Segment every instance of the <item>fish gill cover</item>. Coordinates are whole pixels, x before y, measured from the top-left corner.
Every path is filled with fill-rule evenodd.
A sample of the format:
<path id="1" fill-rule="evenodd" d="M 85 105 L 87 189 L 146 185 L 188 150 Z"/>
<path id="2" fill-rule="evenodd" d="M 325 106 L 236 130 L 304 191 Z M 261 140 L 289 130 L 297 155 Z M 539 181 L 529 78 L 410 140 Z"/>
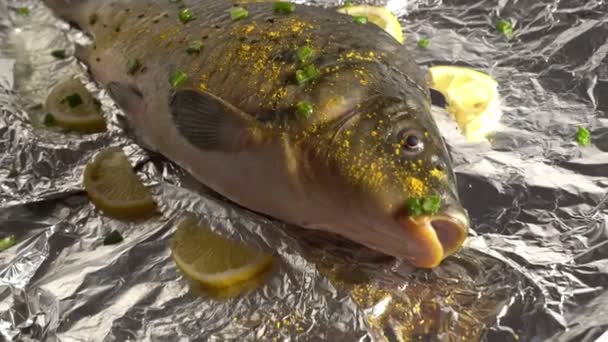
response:
<path id="1" fill-rule="evenodd" d="M 73 57 L 75 42 L 86 42 L 86 36 L 53 17 L 40 2 L 9 0 L 0 2 L 0 237 L 15 235 L 17 245 L 0 252 L 0 341 L 243 340 L 269 340 L 580 341 L 594 341 L 608 330 L 608 206 L 608 5 L 604 1 L 552 0 L 497 1 L 374 1 L 396 12 L 405 30 L 407 47 L 415 49 L 419 38 L 432 42 L 414 53 L 420 65 L 450 64 L 467 65 L 489 73 L 499 82 L 504 112 L 500 129 L 486 142 L 468 144 L 437 109 L 437 120 L 452 153 L 462 199 L 472 218 L 472 232 L 463 249 L 434 270 L 413 270 L 406 264 L 377 258 L 361 249 L 353 256 L 347 242 L 280 224 L 235 206 L 210 193 L 175 165 L 144 151 L 124 133 L 125 121 L 105 92 L 96 87 Z M 277 252 L 277 268 L 261 286 L 236 298 L 214 299 L 199 294 L 182 278 L 170 256 L 169 241 L 184 212 L 196 213 L 201 221 L 249 242 L 271 246 Z M 105 216 L 93 208 L 82 191 L 81 176 L 85 164 L 103 147 L 121 146 L 158 199 L 164 216 L 141 223 L 125 223 Z M 100 100 L 108 121 L 108 131 L 91 135 L 63 134 L 43 128 L 40 109 L 49 88 L 67 75 L 78 74 Z M 113 231 L 121 231 L 125 241 L 105 246 L 102 238 Z M 576 138 L 580 125 L 589 129 L 590 144 L 579 147 Z M 314 1 L 315 6 L 336 6 L 336 1 Z M 65 51 L 59 59 L 54 51 Z"/>

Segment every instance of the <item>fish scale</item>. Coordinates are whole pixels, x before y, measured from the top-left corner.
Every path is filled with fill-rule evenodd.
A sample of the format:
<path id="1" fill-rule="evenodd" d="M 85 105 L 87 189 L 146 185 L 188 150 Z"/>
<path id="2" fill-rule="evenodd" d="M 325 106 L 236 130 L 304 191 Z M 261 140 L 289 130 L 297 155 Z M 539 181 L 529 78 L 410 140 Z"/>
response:
<path id="1" fill-rule="evenodd" d="M 155 56 L 160 56 L 155 49 L 163 49 L 173 56 L 169 62 L 173 69 L 184 68 L 191 78 L 187 86 L 209 88 L 210 92 L 221 93 L 229 102 L 243 106 L 246 112 L 254 113 L 262 107 L 262 111 L 268 110 L 269 98 L 278 92 L 280 87 L 290 86 L 295 82 L 294 67 L 284 66 L 288 70 L 269 80 L 264 64 L 243 67 L 239 53 L 245 43 L 255 41 L 251 48 L 257 51 L 258 63 L 273 61 L 272 56 L 294 54 L 298 47 L 311 44 L 322 48 L 320 68 L 341 64 L 346 67 L 354 67 L 364 65 L 370 61 L 345 60 L 339 63 L 337 57 L 347 52 L 360 51 L 364 53 L 371 51 L 381 52 L 383 45 L 361 37 L 356 49 L 341 43 L 343 35 L 348 35 L 350 20 L 345 16 L 338 19 L 314 8 L 298 7 L 302 19 L 287 15 L 276 15 L 269 4 L 247 4 L 250 15 L 247 19 L 236 21 L 230 20 L 229 9 L 233 7 L 230 2 L 200 1 L 185 7 L 192 10 L 195 19 L 185 24 L 181 23 L 178 18 L 180 7 L 177 3 L 167 6 L 166 2 L 151 2 L 139 8 L 137 3 L 116 4 L 110 8 L 122 14 L 98 22 L 91 30 L 96 37 L 104 37 L 109 32 L 108 40 L 114 42 L 113 50 L 120 54 L 140 59 L 145 65 L 166 62 L 155 60 Z M 262 95 L 263 101 L 241 103 L 243 94 L 250 92 L 253 87 L 270 89 Z M 188 42 L 197 39 L 203 40 L 204 46 L 200 55 L 191 56 L 185 52 Z M 334 29 L 331 35 L 321 35 L 318 23 L 331 18 Z M 300 34 L 294 33 L 294 23 L 305 26 Z M 266 38 L 270 32 L 282 36 L 275 41 Z M 240 29 L 254 25 L 253 31 L 244 35 Z M 339 78 L 336 83 L 350 84 L 352 80 Z M 156 82 L 163 82 L 171 76 L 165 73 Z M 234 86 L 239 83 L 245 85 L 244 90 Z M 121 28 L 119 33 L 112 32 L 116 26 Z M 369 34 L 378 34 L 379 29 L 375 28 Z M 371 83 L 367 91 L 374 91 Z M 298 93 L 295 98 L 306 97 Z M 259 59 L 261 53 L 267 58 Z M 249 98 L 259 95 L 254 93 Z"/>
<path id="2" fill-rule="evenodd" d="M 430 112 L 430 97 L 424 76 L 407 49 L 375 24 L 358 24 L 349 16 L 332 9 L 300 5 L 290 14 L 275 13 L 272 3 L 245 3 L 248 17 L 233 21 L 230 15 L 234 2 L 221 0 L 171 2 L 163 0 L 86 1 L 44 0 L 58 16 L 74 23 L 93 36 L 93 46 L 80 55 L 92 74 L 124 111 L 139 143 L 177 163 L 202 183 L 240 205 L 291 224 L 338 234 L 389 255 L 405 258 L 419 267 L 434 267 L 461 246 L 468 228 L 468 216 L 459 201 L 448 152 Z M 297 50 L 309 46 L 314 52 L 314 59 L 305 63 L 297 59 Z M 199 53 L 188 52 L 187 47 L 197 39 L 204 43 Z M 180 22 L 179 12 L 190 9 L 194 18 L 187 22 Z M 297 78 L 308 69 L 308 73 L 319 75 L 303 83 Z M 127 67 L 139 61 L 140 68 L 130 73 Z M 414 208 L 411 203 L 426 203 L 425 208 Z M 177 82 L 180 72 L 184 81 Z"/>

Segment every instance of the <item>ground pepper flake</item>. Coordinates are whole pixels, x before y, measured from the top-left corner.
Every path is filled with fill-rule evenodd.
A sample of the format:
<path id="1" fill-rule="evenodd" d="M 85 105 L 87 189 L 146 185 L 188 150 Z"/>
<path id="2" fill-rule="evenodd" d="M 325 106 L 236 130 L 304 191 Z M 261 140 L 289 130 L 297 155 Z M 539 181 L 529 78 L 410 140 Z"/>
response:
<path id="1" fill-rule="evenodd" d="M 442 171 L 436 168 L 435 168 L 431 170 L 430 173 L 431 176 L 440 180 L 444 180 L 446 177 L 445 173 Z"/>
<path id="2" fill-rule="evenodd" d="M 410 177 L 406 178 L 406 192 L 407 192 L 409 196 L 416 197 L 422 197 L 426 194 L 427 190 L 427 186 L 426 185 L 423 181 L 418 178 L 413 177 Z"/>

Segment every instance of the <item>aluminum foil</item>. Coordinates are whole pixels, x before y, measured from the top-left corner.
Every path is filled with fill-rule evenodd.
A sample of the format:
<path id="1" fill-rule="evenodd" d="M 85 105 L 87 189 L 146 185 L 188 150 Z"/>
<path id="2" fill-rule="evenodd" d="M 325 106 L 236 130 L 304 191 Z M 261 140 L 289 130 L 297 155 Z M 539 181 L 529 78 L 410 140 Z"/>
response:
<path id="1" fill-rule="evenodd" d="M 433 270 L 416 270 L 393 259 L 387 259 L 338 238 L 290 227 L 235 206 L 209 191 L 171 163 L 136 146 L 125 131 L 124 119 L 106 93 L 89 80 L 85 70 L 73 57 L 57 61 L 49 52 L 64 48 L 70 56 L 76 42 L 86 42 L 85 36 L 53 17 L 41 3 L 34 1 L 4 0 L 0 2 L 0 235 L 16 234 L 18 245 L 0 253 L 0 341 L 207 341 L 224 340 L 433 341 L 591 341 L 608 339 L 608 18 L 608 6 L 604 0 L 417 0 L 373 1 L 377 5 L 385 5 L 399 16 L 406 32 L 407 43 L 421 66 L 440 64 L 467 65 L 489 73 L 499 82 L 504 112 L 500 129 L 484 143 L 467 143 L 443 111 L 436 109 L 437 120 L 452 152 L 462 199 L 472 218 L 474 228 L 463 250 Z M 216 296 L 200 291 L 183 278 L 171 259 L 168 244 L 177 223 L 187 212 L 218 231 L 274 251 L 276 265 L 261 283 L 235 295 Z M 82 191 L 81 176 L 84 166 L 101 148 L 121 146 L 159 202 L 164 216 L 139 223 L 126 223 L 106 217 L 94 208 Z M 64 134 L 42 127 L 40 108 L 50 87 L 66 76 L 78 74 L 101 102 L 109 124 L 109 132 L 91 135 Z M 498 18 L 509 18 L 514 24 L 514 37 L 509 41 L 494 31 Z M 592 145 L 581 149 L 573 139 L 579 124 L 591 129 Z M 103 246 L 103 236 L 113 229 L 123 233 L 125 240 L 119 245 Z M 416 49 L 416 41 L 423 36 L 431 39 L 428 49 Z M 331 7 L 339 3 L 319 0 L 314 4 Z M 20 16 L 17 8 L 29 7 L 30 15 Z"/>

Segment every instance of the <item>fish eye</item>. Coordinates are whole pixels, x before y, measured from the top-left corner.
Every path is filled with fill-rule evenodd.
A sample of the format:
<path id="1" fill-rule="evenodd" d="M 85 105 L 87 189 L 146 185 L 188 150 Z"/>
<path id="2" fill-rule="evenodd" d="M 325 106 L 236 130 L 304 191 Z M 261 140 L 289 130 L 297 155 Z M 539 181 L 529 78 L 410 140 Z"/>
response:
<path id="1" fill-rule="evenodd" d="M 404 130 L 400 135 L 400 139 L 402 143 L 404 153 L 408 155 L 415 155 L 421 152 L 424 148 L 423 134 L 416 130 L 408 129 L 410 130 Z"/>

